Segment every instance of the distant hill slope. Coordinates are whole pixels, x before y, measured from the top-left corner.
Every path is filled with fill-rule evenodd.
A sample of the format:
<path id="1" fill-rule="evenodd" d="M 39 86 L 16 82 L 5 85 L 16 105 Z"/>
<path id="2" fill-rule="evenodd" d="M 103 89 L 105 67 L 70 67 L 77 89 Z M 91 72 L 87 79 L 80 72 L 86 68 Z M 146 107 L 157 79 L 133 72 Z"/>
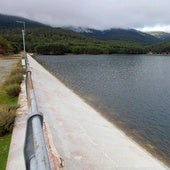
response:
<path id="1" fill-rule="evenodd" d="M 13 16 L 0 14 L 0 46 L 1 50 L 0 53 L 7 53 L 12 51 L 16 53 L 22 50 L 22 39 L 21 30 L 23 27 L 23 25 L 16 22 L 17 21 L 24 21 L 26 25 L 26 38 L 25 36 L 26 42 L 26 47 L 27 51 L 32 52 L 37 52 L 37 48 L 38 49 L 42 46 L 48 46 L 47 50 L 50 50 L 49 46 L 54 49 L 55 46 L 59 46 L 61 43 L 64 47 L 63 48 L 64 48 L 73 44 L 73 46 L 81 43 L 82 42 L 86 42 L 90 44 L 91 40 L 91 39 L 79 34 L 72 31 L 66 30 L 62 28 L 54 28 L 50 26 L 44 25 L 44 24 L 33 21 L 20 17 Z M 61 48 L 63 47 L 59 47 L 57 48 Z M 56 52 L 57 54 L 57 49 Z"/>
<path id="2" fill-rule="evenodd" d="M 127 42 L 139 43 L 145 45 L 147 45 L 159 42 L 159 38 L 156 37 L 152 35 L 145 33 L 132 29 L 113 29 L 115 28 L 107 30 L 102 31 L 98 30 L 90 29 L 84 31 L 80 31 L 80 33 L 84 35 L 89 37 L 98 39 L 103 40 L 117 40 Z"/>
<path id="3" fill-rule="evenodd" d="M 0 15 L 0 29 L 11 28 L 17 28 L 19 24 L 15 21 L 24 21 L 26 23 L 26 27 L 28 28 L 32 27 L 30 28 L 39 27 L 47 27 L 47 25 L 34 21 L 20 17 L 7 15 L 1 14 Z"/>
<path id="4" fill-rule="evenodd" d="M 170 39 L 170 33 L 168 33 L 160 31 L 154 31 L 150 32 L 146 32 L 149 34 L 156 37 L 157 38 L 158 38 L 163 41 L 169 41 Z"/>
<path id="5" fill-rule="evenodd" d="M 80 54 L 127 54 L 141 54 L 150 52 L 163 53 L 169 53 L 170 51 L 168 39 L 169 34 L 162 33 L 160 38 L 160 36 L 152 35 L 135 30 L 131 29 L 113 29 L 101 31 L 92 29 L 84 28 L 54 28 L 50 26 L 40 23 L 23 18 L 19 17 L 0 14 L 0 53 L 3 54 L 14 52 L 15 54 L 23 49 L 22 44 L 22 38 L 21 31 L 22 25 L 15 21 L 24 21 L 26 24 L 26 51 L 41 54 L 65 54 L 69 53 Z"/>
<path id="6" fill-rule="evenodd" d="M 149 34 L 145 33 L 132 29 L 111 29 L 102 31 L 98 30 L 90 29 L 82 29 L 76 28 L 72 27 L 74 28 L 60 28 L 60 31 L 63 31 L 67 33 L 68 34 L 70 33 L 71 35 L 74 31 L 74 35 L 80 37 L 80 34 L 84 36 L 101 40 L 110 41 L 120 41 L 129 43 L 136 43 L 144 45 L 148 45 L 156 43 L 160 41 L 160 38 Z M 52 28 L 52 27 L 46 25 L 38 22 L 33 21 L 23 18 L 15 16 L 6 15 L 0 14 L 0 29 L 10 28 L 14 28 L 15 29 L 21 27 L 21 24 L 19 24 L 15 21 L 24 21 L 26 24 L 26 28 L 37 28 L 41 27 Z"/>

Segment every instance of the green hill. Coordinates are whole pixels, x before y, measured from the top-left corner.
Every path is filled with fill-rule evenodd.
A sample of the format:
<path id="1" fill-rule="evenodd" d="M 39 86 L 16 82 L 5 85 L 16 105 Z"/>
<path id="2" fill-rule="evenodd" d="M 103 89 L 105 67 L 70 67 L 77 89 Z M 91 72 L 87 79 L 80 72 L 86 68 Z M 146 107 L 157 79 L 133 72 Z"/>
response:
<path id="1" fill-rule="evenodd" d="M 78 54 L 112 54 L 116 53 L 123 54 L 139 54 L 146 53 L 155 49 L 154 44 L 160 42 L 159 38 L 134 30 L 113 29 L 109 30 L 102 31 L 94 30 L 90 29 L 90 32 L 84 32 L 82 31 L 78 32 L 74 30 L 70 30 L 65 28 L 54 28 L 50 26 L 23 18 L 19 17 L 0 14 L 0 54 L 6 54 L 11 52 L 16 53 L 23 49 L 22 44 L 22 39 L 21 30 L 23 26 L 15 22 L 19 20 L 26 22 L 26 51 L 41 54 L 65 54 L 69 53 Z"/>
<path id="2" fill-rule="evenodd" d="M 160 31 L 151 31 L 153 32 L 148 32 L 146 33 L 156 37 L 157 38 L 158 38 L 163 41 L 169 41 L 170 39 L 170 33 L 168 33 Z"/>
<path id="3" fill-rule="evenodd" d="M 28 28 L 39 27 L 46 27 L 47 25 L 33 21 L 20 17 L 7 15 L 0 14 L 0 29 L 8 29 L 12 28 L 17 29 L 15 28 L 19 27 L 19 25 L 22 26 L 15 21 L 24 21 L 26 23 L 26 27 Z"/>
<path id="4" fill-rule="evenodd" d="M 87 32 L 82 32 L 82 34 L 87 36 L 103 40 L 117 40 L 126 42 L 137 43 L 144 45 L 148 45 L 156 43 L 159 41 L 159 38 L 156 37 L 152 35 L 145 33 L 132 29 L 119 29 L 113 28 L 111 29 L 102 31 L 98 30 L 89 29 L 89 31 Z"/>
<path id="5" fill-rule="evenodd" d="M 94 46 L 95 41 L 91 39 L 76 33 L 72 31 L 65 30 L 61 28 L 53 28 L 49 26 L 33 21 L 23 18 L 14 16 L 2 15 L 1 13 L 0 18 L 0 49 L 1 47 L 0 53 L 12 52 L 10 51 L 17 52 L 21 50 L 22 50 L 22 39 L 21 30 L 23 27 L 22 25 L 17 23 L 16 21 L 24 21 L 26 24 L 26 47 L 27 51 L 31 52 L 57 54 L 61 54 L 73 52 L 78 53 L 87 53 L 81 49 L 81 46 L 85 46 L 90 45 Z"/>

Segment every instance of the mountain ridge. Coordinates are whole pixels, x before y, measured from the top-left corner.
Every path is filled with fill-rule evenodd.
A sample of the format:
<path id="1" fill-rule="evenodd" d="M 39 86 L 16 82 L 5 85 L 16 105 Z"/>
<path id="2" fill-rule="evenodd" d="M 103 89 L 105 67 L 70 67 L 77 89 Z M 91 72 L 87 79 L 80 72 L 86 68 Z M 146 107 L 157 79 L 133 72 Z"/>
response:
<path id="1" fill-rule="evenodd" d="M 151 31 L 146 33 L 154 36 L 162 40 L 170 40 L 170 33 L 169 33 L 162 31 Z"/>
<path id="2" fill-rule="evenodd" d="M 156 43 L 160 41 L 160 38 L 134 29 L 130 29 L 114 28 L 103 30 L 98 30 L 90 28 L 76 27 L 59 27 L 57 28 L 62 29 L 68 31 L 72 31 L 81 35 L 92 38 L 106 41 L 110 41 L 114 40 L 119 41 L 134 43 L 138 43 L 144 45 L 148 45 Z M 18 20 L 20 20 L 25 22 L 26 24 L 26 28 L 46 27 L 50 27 L 55 29 L 57 27 L 52 27 L 48 25 L 47 25 L 34 21 L 24 18 L 16 16 L 12 16 L 8 15 L 0 14 L 0 28 L 4 28 L 2 29 L 9 28 L 17 28 L 19 24 L 15 22 Z"/>
<path id="3" fill-rule="evenodd" d="M 28 28 L 33 27 L 44 27 L 48 26 L 48 25 L 35 21 L 21 17 L 17 16 L 8 15 L 2 14 L 0 12 L 0 29 L 11 28 L 17 28 L 20 24 L 15 21 L 22 21 L 26 23 L 26 27 Z"/>
<path id="4" fill-rule="evenodd" d="M 136 54 L 141 54 L 150 52 L 163 53 L 170 53 L 169 44 L 168 40 L 136 30 L 132 29 L 113 28 L 106 30 L 97 30 L 89 28 L 73 27 L 63 27 L 59 28 L 53 27 L 34 21 L 19 17 L 1 14 L 0 15 L 0 43 L 1 51 L 8 52 L 12 51 L 16 53 L 22 50 L 22 43 L 21 28 L 24 26 L 15 22 L 18 20 L 26 22 L 26 47 L 29 52 L 34 52 L 40 54 L 65 54 L 69 53 L 78 54 Z M 166 44 L 163 43 L 166 41 Z"/>
<path id="5" fill-rule="evenodd" d="M 146 45 L 154 43 L 157 43 L 159 40 L 160 39 L 156 37 L 146 33 L 133 29 L 127 29 L 117 28 L 113 28 L 106 30 L 98 30 L 90 29 L 89 27 L 88 31 L 82 32 L 78 32 L 81 34 L 89 37 L 98 39 L 103 40 L 119 40 L 127 42 L 133 42 L 142 43 L 143 45 L 147 44 Z"/>

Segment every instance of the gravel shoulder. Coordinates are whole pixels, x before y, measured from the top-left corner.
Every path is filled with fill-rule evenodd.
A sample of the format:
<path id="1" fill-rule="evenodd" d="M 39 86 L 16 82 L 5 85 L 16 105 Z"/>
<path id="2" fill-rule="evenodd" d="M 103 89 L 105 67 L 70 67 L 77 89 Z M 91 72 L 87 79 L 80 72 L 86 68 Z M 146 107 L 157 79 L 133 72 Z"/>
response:
<path id="1" fill-rule="evenodd" d="M 6 57 L 8 58 L 4 57 L 0 57 L 0 83 L 2 83 L 4 79 L 4 78 L 9 72 L 14 65 L 19 61 L 19 57 Z"/>

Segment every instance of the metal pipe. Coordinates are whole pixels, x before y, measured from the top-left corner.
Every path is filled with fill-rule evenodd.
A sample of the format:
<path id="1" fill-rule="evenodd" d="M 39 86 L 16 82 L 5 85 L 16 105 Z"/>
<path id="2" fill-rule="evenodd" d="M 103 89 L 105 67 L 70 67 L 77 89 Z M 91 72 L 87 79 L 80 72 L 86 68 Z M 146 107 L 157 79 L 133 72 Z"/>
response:
<path id="1" fill-rule="evenodd" d="M 43 131 L 43 118 L 42 114 L 39 113 L 35 95 L 33 85 L 31 73 L 31 71 L 28 64 L 26 74 L 26 84 L 27 98 L 29 110 L 29 117 L 27 121 L 27 126 L 25 144 L 24 150 L 26 165 L 26 169 L 29 170 L 40 170 L 38 169 L 45 170 L 51 170 L 50 163 L 48 156 Z"/>
<path id="2" fill-rule="evenodd" d="M 41 121 L 39 116 L 35 116 L 32 120 L 32 126 L 37 128 L 33 128 L 34 147 L 35 151 L 36 159 L 36 164 L 38 168 L 37 169 L 45 170 L 49 170 L 50 168 L 49 160 L 47 154 L 48 156 L 47 151 L 45 145 L 45 143 L 44 136 L 42 132 L 42 128 Z"/>
<path id="3" fill-rule="evenodd" d="M 33 83 L 32 79 L 31 72 L 28 61 L 27 62 L 27 57 L 25 45 L 25 22 L 21 21 L 15 21 L 22 24 L 24 29 L 22 31 L 23 43 L 24 55 L 26 71 L 26 78 L 25 82 L 26 86 L 27 100 L 29 111 L 29 117 L 27 121 L 26 136 L 25 138 L 24 153 L 26 168 L 28 170 L 51 170 L 50 163 L 46 147 L 43 131 L 43 116 L 38 111 L 38 109 L 34 92 Z"/>
<path id="4" fill-rule="evenodd" d="M 35 156 L 33 156 L 30 160 L 30 164 L 29 167 L 30 165 L 30 170 L 37 170 L 37 166 Z"/>

